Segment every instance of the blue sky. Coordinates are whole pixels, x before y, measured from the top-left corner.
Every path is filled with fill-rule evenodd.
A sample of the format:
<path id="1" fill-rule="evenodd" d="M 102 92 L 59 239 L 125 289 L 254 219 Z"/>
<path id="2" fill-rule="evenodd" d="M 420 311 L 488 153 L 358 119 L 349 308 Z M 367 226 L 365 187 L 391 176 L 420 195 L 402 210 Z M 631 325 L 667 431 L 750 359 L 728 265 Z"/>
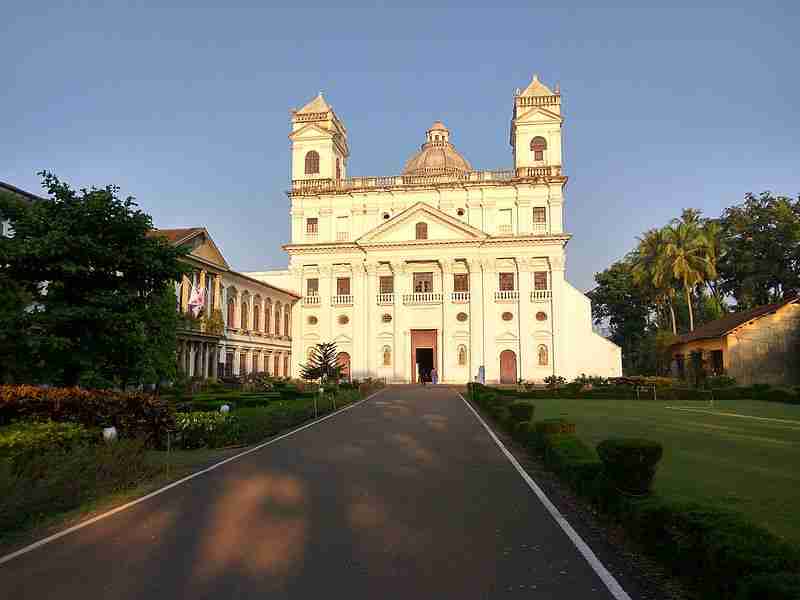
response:
<path id="1" fill-rule="evenodd" d="M 4 5 L 0 34 L 0 71 L 5 77 L 0 102 L 0 180 L 39 192 L 38 170 L 49 169 L 77 187 L 113 183 L 135 197 L 159 227 L 207 226 L 229 261 L 238 270 L 258 270 L 287 264 L 280 245 L 288 239 L 289 113 L 322 90 L 349 130 L 351 176 L 397 174 L 435 118 L 449 126 L 454 144 L 479 170 L 511 167 L 508 129 L 514 88 L 526 86 L 535 71 L 547 83 L 561 82 L 565 118 L 566 224 L 573 237 L 568 250 L 568 278 L 580 289 L 590 288 L 593 275 L 629 250 L 642 230 L 662 224 L 691 205 L 714 217 L 749 191 L 770 190 L 791 196 L 800 193 L 800 79 L 799 4 L 790 2 L 669 3 L 669 8 L 648 7 L 648 2 L 601 4 L 597 3 L 386 3 L 277 7 L 270 3 L 76 2 L 17 2 Z"/>

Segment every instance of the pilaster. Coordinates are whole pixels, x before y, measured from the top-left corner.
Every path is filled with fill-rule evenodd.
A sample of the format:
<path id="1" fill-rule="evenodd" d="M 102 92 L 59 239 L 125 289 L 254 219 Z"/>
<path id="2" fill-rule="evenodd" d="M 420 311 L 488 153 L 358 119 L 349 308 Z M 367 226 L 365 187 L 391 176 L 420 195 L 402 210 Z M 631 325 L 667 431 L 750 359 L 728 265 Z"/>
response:
<path id="1" fill-rule="evenodd" d="M 366 359 L 365 363 L 368 377 L 377 375 L 377 363 L 375 339 L 374 333 L 377 327 L 378 319 L 377 306 L 376 302 L 377 296 L 377 263 L 365 263 L 364 267 L 366 275 L 366 281 L 364 297 L 366 318 L 364 322 L 363 335 L 367 345 L 366 350 Z"/>
<path id="2" fill-rule="evenodd" d="M 188 304 L 191 284 L 190 280 L 186 274 L 183 274 L 181 280 L 181 300 L 180 298 L 181 313 L 186 313 L 188 310 Z"/>
<path id="3" fill-rule="evenodd" d="M 497 356 L 494 336 L 495 326 L 486 327 L 487 320 L 491 320 L 493 326 L 496 319 L 494 293 L 498 286 L 497 280 L 497 270 L 494 258 L 485 258 L 481 260 L 482 274 L 482 312 L 481 316 L 482 338 L 482 363 L 485 367 L 486 382 L 499 382 L 499 357 Z"/>
<path id="4" fill-rule="evenodd" d="M 483 331 L 484 332 L 482 267 L 480 259 L 474 258 L 467 261 L 469 276 L 469 282 L 470 298 L 468 316 L 468 320 L 470 336 L 470 345 L 468 357 L 469 363 L 469 380 L 473 381 L 477 375 L 479 367 L 483 364 L 484 356 Z"/>
<path id="5" fill-rule="evenodd" d="M 532 290 L 533 264 L 528 257 L 517 259 L 519 301 L 518 302 L 518 330 L 519 340 L 518 363 L 518 378 L 524 380 L 528 379 L 532 362 L 532 354 L 534 350 L 531 346 L 532 316 L 531 294 Z"/>
<path id="6" fill-rule="evenodd" d="M 563 255 L 550 257 L 550 282 L 552 293 L 550 310 L 552 317 L 552 345 L 550 349 L 553 374 L 565 376 L 569 373 L 568 360 L 570 349 L 568 344 L 569 336 L 566 307 L 565 270 L 565 259 Z"/>
<path id="7" fill-rule="evenodd" d="M 404 318 L 406 311 L 401 308 L 402 302 L 402 295 L 410 292 L 410 286 L 407 267 L 405 261 L 393 261 L 390 266 L 394 277 L 394 295 L 395 309 L 393 313 L 394 332 L 393 337 L 393 351 L 394 355 L 393 366 L 393 380 L 400 381 L 412 376 L 411 371 L 413 367 L 408 365 L 410 353 L 410 339 Z"/>

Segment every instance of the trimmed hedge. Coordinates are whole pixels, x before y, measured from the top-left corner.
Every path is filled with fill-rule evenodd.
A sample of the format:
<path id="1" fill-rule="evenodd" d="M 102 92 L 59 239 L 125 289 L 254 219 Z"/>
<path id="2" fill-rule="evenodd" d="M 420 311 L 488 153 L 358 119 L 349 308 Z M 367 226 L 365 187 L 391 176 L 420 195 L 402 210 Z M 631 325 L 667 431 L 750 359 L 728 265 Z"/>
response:
<path id="1" fill-rule="evenodd" d="M 669 502 L 655 495 L 642 499 L 621 495 L 594 451 L 575 436 L 570 423 L 559 419 L 530 423 L 523 432 L 517 427 L 510 432 L 530 450 L 542 456 L 545 464 L 598 509 L 619 519 L 631 536 L 640 542 L 646 551 L 692 585 L 704 600 L 784 600 L 800 598 L 800 547 L 785 542 L 765 529 L 746 520 L 742 515 L 700 505 Z M 599 445 L 606 456 L 615 456 L 616 464 L 655 464 L 661 453 L 660 447 L 648 441 L 617 441 Z M 479 392 L 473 397 L 480 406 L 502 413 L 505 395 L 479 390 L 469 390 Z M 499 423 L 509 430 L 506 422 Z"/>
<path id="2" fill-rule="evenodd" d="M 605 474 L 619 491 L 625 494 L 642 496 L 650 494 L 658 462 L 662 459 L 663 451 L 661 444 L 650 440 L 634 438 L 611 438 L 599 443 L 596 450 L 603 464 Z"/>
<path id="3" fill-rule="evenodd" d="M 46 420 L 79 423 L 87 427 L 116 427 L 121 437 L 143 439 L 148 446 L 160 446 L 166 438 L 166 432 L 174 427 L 174 411 L 167 402 L 152 395 L 137 393 L 130 394 L 103 390 L 86 390 L 78 388 L 45 388 L 27 385 L 1 385 L 0 390 L 0 426 L 16 420 Z"/>
<path id="4" fill-rule="evenodd" d="M 7 460 L 15 473 L 19 473 L 30 460 L 53 449 L 67 450 L 76 445 L 90 445 L 99 442 L 101 438 L 99 430 L 91 430 L 79 424 L 73 423 L 58 423 L 50 421 L 44 422 L 18 422 L 8 426 L 0 428 L 0 460 Z"/>

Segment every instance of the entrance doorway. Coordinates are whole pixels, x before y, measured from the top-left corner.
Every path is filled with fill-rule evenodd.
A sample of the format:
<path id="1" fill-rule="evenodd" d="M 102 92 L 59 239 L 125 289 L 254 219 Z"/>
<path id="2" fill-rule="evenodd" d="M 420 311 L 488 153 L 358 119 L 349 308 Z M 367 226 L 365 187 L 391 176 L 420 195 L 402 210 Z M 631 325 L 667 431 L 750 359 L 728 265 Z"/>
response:
<path id="1" fill-rule="evenodd" d="M 415 330 L 411 329 L 411 367 L 412 371 L 410 380 L 413 382 L 420 383 L 420 369 L 422 372 L 426 381 L 431 381 L 431 370 L 435 368 L 438 370 L 437 354 L 437 330 L 433 329 L 427 330 Z"/>
<path id="2" fill-rule="evenodd" d="M 337 365 L 340 369 L 340 377 L 349 380 L 350 378 L 350 355 L 346 352 L 341 352 L 337 355 L 336 360 Z M 276 372 L 277 370 L 277 361 L 276 363 Z"/>
<path id="3" fill-rule="evenodd" d="M 500 382 L 504 384 L 515 384 L 517 381 L 517 373 L 516 354 L 511 350 L 504 350 L 500 355 Z"/>

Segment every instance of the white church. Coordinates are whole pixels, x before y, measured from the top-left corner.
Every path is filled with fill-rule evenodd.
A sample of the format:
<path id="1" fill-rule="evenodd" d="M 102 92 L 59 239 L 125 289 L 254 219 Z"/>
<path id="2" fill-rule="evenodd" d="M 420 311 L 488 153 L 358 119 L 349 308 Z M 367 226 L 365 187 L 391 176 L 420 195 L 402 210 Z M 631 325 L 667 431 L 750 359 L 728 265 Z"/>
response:
<path id="1" fill-rule="evenodd" d="M 528 87 L 515 93 L 510 131 L 513 166 L 512 170 L 478 171 L 456 150 L 447 127 L 438 120 L 427 130 L 421 147 L 411 155 L 399 176 L 348 177 L 349 150 L 346 127 L 321 94 L 292 114 L 291 149 L 292 154 L 291 211 L 291 242 L 283 246 L 290 258 L 287 270 L 249 273 L 251 277 L 300 295 L 292 311 L 291 372 L 296 375 L 312 347 L 319 342 L 335 341 L 343 370 L 353 378 L 377 377 L 392 382 L 415 382 L 435 369 L 440 383 L 465 383 L 481 376 L 488 383 L 542 382 L 550 374 L 571 379 L 582 373 L 609 377 L 621 375 L 621 348 L 593 332 L 589 299 L 565 280 L 565 248 L 570 238 L 564 227 L 564 191 L 568 180 L 562 169 L 561 95 L 534 77 Z"/>

